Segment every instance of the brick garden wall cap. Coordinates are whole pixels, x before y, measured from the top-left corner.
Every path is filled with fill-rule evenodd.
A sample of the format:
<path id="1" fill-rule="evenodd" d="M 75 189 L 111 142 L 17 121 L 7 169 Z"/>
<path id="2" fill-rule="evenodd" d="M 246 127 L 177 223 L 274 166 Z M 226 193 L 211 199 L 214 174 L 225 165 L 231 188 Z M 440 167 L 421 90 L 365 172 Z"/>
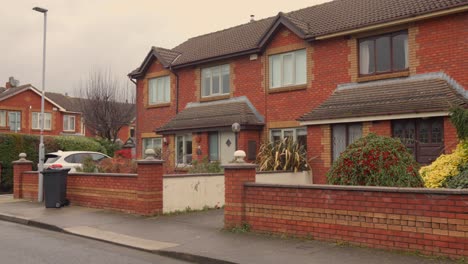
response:
<path id="1" fill-rule="evenodd" d="M 246 186 L 256 187 L 277 188 L 285 188 L 308 189 L 325 190 L 348 191 L 356 191 L 379 192 L 408 193 L 426 194 L 430 195 L 434 194 L 451 195 L 468 195 L 468 189 L 460 189 L 432 188 L 420 188 L 398 187 L 388 187 L 366 186 L 354 186 L 332 185 L 313 184 L 307 185 L 296 185 L 274 184 L 256 183 L 252 182 L 248 182 L 243 184 Z"/>
<path id="2" fill-rule="evenodd" d="M 152 160 L 148 160 L 145 159 L 141 160 L 137 160 L 137 164 L 162 164 L 166 161 L 162 160 L 158 160 L 156 159 Z"/>
<path id="3" fill-rule="evenodd" d="M 228 164 L 224 164 L 220 166 L 223 168 L 228 169 L 254 169 L 258 167 L 258 165 L 257 164 L 249 163 L 232 163 Z"/>
<path id="4" fill-rule="evenodd" d="M 34 162 L 25 159 L 23 160 L 19 159 L 21 160 L 13 161 L 12 164 L 31 164 Z"/>

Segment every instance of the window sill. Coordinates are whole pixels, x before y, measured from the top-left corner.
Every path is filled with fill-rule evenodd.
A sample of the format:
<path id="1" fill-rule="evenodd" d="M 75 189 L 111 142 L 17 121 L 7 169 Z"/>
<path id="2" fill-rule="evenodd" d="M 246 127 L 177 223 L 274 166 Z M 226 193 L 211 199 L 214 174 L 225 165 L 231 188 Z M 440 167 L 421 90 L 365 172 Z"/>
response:
<path id="1" fill-rule="evenodd" d="M 372 75 L 365 76 L 361 76 L 357 78 L 357 82 L 364 82 L 378 80 L 394 78 L 402 77 L 406 77 L 410 75 L 409 71 L 407 70 L 405 71 L 395 72 L 391 73 L 387 73 Z"/>
<path id="2" fill-rule="evenodd" d="M 40 128 L 33 128 L 30 130 L 35 131 L 40 131 Z M 51 131 L 53 130 L 49 129 L 44 128 L 44 131 Z"/>
<path id="3" fill-rule="evenodd" d="M 147 109 L 150 108 L 156 108 L 167 107 L 171 106 L 171 103 L 161 103 L 160 104 L 156 104 L 150 105 L 149 103 L 146 107 Z"/>
<path id="4" fill-rule="evenodd" d="M 273 93 L 286 92 L 299 90 L 303 90 L 307 89 L 307 84 L 302 84 L 300 85 L 288 86 L 276 88 L 269 88 L 268 91 L 269 94 Z"/>
<path id="5" fill-rule="evenodd" d="M 200 102 L 206 102 L 219 100 L 228 99 L 230 98 L 230 94 L 225 94 L 227 95 L 210 96 L 205 97 L 201 97 Z"/>
<path id="6" fill-rule="evenodd" d="M 74 133 L 77 131 L 73 130 L 64 130 L 61 132 L 68 133 Z"/>

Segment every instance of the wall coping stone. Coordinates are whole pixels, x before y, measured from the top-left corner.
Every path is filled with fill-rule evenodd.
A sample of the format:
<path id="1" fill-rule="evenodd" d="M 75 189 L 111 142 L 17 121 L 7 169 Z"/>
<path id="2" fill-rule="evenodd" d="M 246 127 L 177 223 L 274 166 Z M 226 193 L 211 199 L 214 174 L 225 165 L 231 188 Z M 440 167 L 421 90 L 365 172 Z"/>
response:
<path id="1" fill-rule="evenodd" d="M 247 163 L 231 163 L 229 164 L 222 164 L 221 167 L 227 169 L 254 169 L 258 167 L 258 165 L 257 164 Z"/>
<path id="2" fill-rule="evenodd" d="M 453 189 L 439 188 L 435 189 L 425 188 L 419 188 L 397 187 L 387 187 L 365 186 L 353 186 L 331 185 L 314 184 L 302 185 L 271 184 L 262 183 L 246 182 L 243 186 L 254 187 L 279 188 L 288 188 L 307 189 L 326 190 L 349 191 L 357 191 L 380 192 L 407 193 L 427 194 L 460 195 L 468 195 L 468 189 Z"/>
<path id="3" fill-rule="evenodd" d="M 281 171 L 257 171 L 257 174 L 273 174 L 290 173 L 298 173 L 311 172 L 309 171 L 301 171 L 295 172 L 292 170 L 283 170 Z"/>
<path id="4" fill-rule="evenodd" d="M 78 172 L 74 172 L 72 173 L 68 173 L 68 176 L 93 176 L 112 177 L 137 177 L 138 175 L 139 174 L 135 174 L 125 173 L 127 174 L 119 173 L 94 173 Z M 32 174 L 38 174 L 38 171 L 26 171 L 23 173 Z"/>
<path id="5" fill-rule="evenodd" d="M 209 177 L 216 176 L 224 176 L 224 173 L 222 172 L 220 173 L 200 173 L 182 174 L 167 174 L 162 176 L 165 178 L 176 178 L 193 177 L 202 177 L 211 176 Z"/>
<path id="6" fill-rule="evenodd" d="M 137 164 L 162 164 L 166 161 L 162 160 L 150 159 L 145 159 L 143 160 L 137 160 Z"/>
<path id="7" fill-rule="evenodd" d="M 28 160 L 19 160 L 15 161 L 12 161 L 12 164 L 33 164 L 33 162 Z"/>

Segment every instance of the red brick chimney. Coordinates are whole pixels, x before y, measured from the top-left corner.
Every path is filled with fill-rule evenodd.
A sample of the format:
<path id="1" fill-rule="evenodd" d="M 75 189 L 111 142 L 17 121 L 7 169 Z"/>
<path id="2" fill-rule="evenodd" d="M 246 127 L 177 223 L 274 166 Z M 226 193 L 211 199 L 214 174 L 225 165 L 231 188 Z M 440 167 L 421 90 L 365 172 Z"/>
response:
<path id="1" fill-rule="evenodd" d="M 10 81 L 6 82 L 5 87 L 7 89 L 12 88 L 12 86 L 10 82 L 8 82 Z"/>

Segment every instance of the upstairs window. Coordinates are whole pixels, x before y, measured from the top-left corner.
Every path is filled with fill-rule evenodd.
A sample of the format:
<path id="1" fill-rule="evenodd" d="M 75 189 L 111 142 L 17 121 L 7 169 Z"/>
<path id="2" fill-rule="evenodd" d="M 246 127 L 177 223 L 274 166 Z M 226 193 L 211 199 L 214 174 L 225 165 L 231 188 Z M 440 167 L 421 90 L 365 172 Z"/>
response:
<path id="1" fill-rule="evenodd" d="M 408 33 L 404 31 L 390 34 L 376 36 L 359 40 L 359 67 L 360 75 L 369 75 L 401 71 L 408 69 Z"/>
<path id="2" fill-rule="evenodd" d="M 150 105 L 161 104 L 166 103 L 170 103 L 170 77 L 168 76 L 162 76 L 164 77 L 159 77 L 150 79 L 148 82 L 148 87 L 149 101 L 148 101 Z"/>
<path id="3" fill-rule="evenodd" d="M 230 93 L 230 68 L 228 64 L 223 65 L 207 68 L 202 69 L 202 97 L 225 95 Z"/>
<path id="4" fill-rule="evenodd" d="M 63 120 L 63 130 L 66 131 L 75 131 L 75 116 L 71 115 L 64 115 Z"/>
<path id="5" fill-rule="evenodd" d="M 41 127 L 41 113 L 39 112 L 33 112 L 32 115 L 32 129 L 40 129 Z M 44 113 L 45 120 L 44 123 L 44 129 L 49 130 L 51 130 L 51 120 L 52 116 L 51 113 Z"/>
<path id="6" fill-rule="evenodd" d="M 299 85 L 306 84 L 307 80 L 306 75 L 306 49 L 285 53 L 274 55 L 269 56 L 269 84 L 270 88 L 277 88 L 289 86 Z"/>

